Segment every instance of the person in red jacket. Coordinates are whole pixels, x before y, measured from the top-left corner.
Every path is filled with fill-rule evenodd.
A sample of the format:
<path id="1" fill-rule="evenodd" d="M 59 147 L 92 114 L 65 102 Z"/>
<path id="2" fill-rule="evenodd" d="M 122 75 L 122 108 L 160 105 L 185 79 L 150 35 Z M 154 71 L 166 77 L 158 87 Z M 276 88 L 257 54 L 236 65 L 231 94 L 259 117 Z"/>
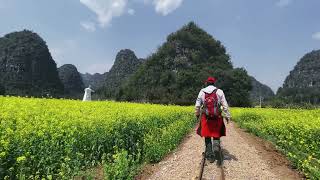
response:
<path id="1" fill-rule="evenodd" d="M 206 148 L 205 153 L 206 158 L 211 162 L 214 162 L 215 159 L 218 159 L 220 151 L 220 137 L 225 136 L 226 134 L 226 130 L 225 125 L 223 120 L 222 111 L 228 123 L 231 119 L 231 115 L 229 111 L 228 103 L 227 102 L 223 91 L 214 86 L 216 79 L 213 77 L 208 77 L 205 83 L 207 87 L 201 89 L 197 98 L 195 105 L 195 113 L 198 119 L 201 115 L 199 126 L 197 132 L 201 137 L 205 137 L 205 144 Z"/>

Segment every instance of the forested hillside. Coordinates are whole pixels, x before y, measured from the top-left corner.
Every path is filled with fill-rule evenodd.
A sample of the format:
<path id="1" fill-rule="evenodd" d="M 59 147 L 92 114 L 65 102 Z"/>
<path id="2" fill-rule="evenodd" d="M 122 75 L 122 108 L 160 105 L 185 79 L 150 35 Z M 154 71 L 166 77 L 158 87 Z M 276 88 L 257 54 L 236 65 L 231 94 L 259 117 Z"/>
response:
<path id="1" fill-rule="evenodd" d="M 91 74 L 87 73 L 83 74 L 81 74 L 82 79 L 85 87 L 88 87 L 89 85 L 93 86 L 91 87 L 96 90 L 97 89 L 101 88 L 103 86 L 105 79 L 107 73 L 102 74 L 98 73 Z"/>
<path id="2" fill-rule="evenodd" d="M 23 96 L 27 95 L 32 96 L 48 96 L 46 95 L 57 96 L 63 94 L 63 86 L 59 78 L 55 61 L 52 58 L 45 41 L 37 34 L 31 31 L 23 30 L 24 31 L 10 33 L 0 38 L 0 83 L 2 85 L 6 95 L 18 95 Z"/>
<path id="3" fill-rule="evenodd" d="M 93 96 L 94 99 L 110 99 L 130 101 L 172 104 L 189 105 L 194 103 L 197 94 L 204 85 L 203 83 L 208 76 L 214 76 L 218 79 L 216 86 L 224 90 L 228 101 L 233 106 L 249 106 L 258 102 L 260 98 L 267 99 L 273 96 L 273 92 L 266 86 L 260 83 L 253 78 L 249 77 L 245 69 L 241 68 L 234 68 L 224 46 L 217 40 L 194 23 L 191 22 L 167 37 L 167 41 L 160 46 L 155 53 L 146 58 L 137 58 L 134 52 L 129 49 L 124 49 L 118 52 L 113 65 L 109 72 L 92 74 L 79 74 L 75 65 L 64 65 L 59 68 L 59 74 L 55 63 L 52 58 L 45 42 L 35 33 L 26 30 L 9 34 L 0 39 L 0 66 L 1 70 L 0 83 L 0 94 L 18 95 L 45 96 L 50 95 L 54 97 L 81 97 L 85 86 L 91 85 L 96 92 Z"/>
<path id="4" fill-rule="evenodd" d="M 252 86 L 252 90 L 250 92 L 250 99 L 253 105 L 260 105 L 260 99 L 262 104 L 262 105 L 267 101 L 268 101 L 275 96 L 275 95 L 271 88 L 264 84 L 263 84 L 257 80 L 253 77 L 251 77 Z"/>
<path id="5" fill-rule="evenodd" d="M 299 103 L 297 104 L 303 103 L 320 104 L 320 50 L 316 50 L 318 51 L 313 51 L 308 53 L 301 58 L 294 68 L 286 78 L 282 88 L 279 88 L 278 93 L 277 92 L 278 97 L 283 99 L 287 103 Z"/>
<path id="6" fill-rule="evenodd" d="M 74 65 L 70 64 L 66 64 L 58 68 L 59 76 L 64 86 L 65 90 L 65 96 L 75 98 L 80 98 L 84 91 L 84 85 L 81 77 L 77 69 Z"/>
<path id="7" fill-rule="evenodd" d="M 155 103 L 176 104 L 186 105 L 193 104 L 200 89 L 203 87 L 205 79 L 209 76 L 215 76 L 218 80 L 216 86 L 224 90 L 229 101 L 232 106 L 250 106 L 249 93 L 251 86 L 251 80 L 246 71 L 241 68 L 233 68 L 230 58 L 221 42 L 217 40 L 200 28 L 195 23 L 190 22 L 179 30 L 169 35 L 166 42 L 161 45 L 155 53 L 148 57 L 137 71 L 131 77 L 127 83 L 123 85 L 117 97 L 119 100 L 138 101 L 143 101 Z"/>
<path id="8" fill-rule="evenodd" d="M 139 66 L 141 65 L 142 61 L 136 57 L 135 53 L 131 50 L 127 49 L 122 49 L 124 50 L 120 50 L 116 56 L 114 63 L 110 71 L 105 74 L 105 78 L 103 82 L 102 86 L 103 87 L 98 90 L 98 96 L 101 98 L 115 99 L 119 92 L 120 86 L 123 85 L 132 74 L 135 73 Z"/>

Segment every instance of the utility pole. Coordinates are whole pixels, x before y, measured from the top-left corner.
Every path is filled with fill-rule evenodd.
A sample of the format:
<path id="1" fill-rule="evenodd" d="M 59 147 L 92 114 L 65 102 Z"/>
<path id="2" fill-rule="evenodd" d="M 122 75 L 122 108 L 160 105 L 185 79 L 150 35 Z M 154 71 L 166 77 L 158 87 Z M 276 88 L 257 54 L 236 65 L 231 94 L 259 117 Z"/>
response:
<path id="1" fill-rule="evenodd" d="M 260 94 L 260 108 L 262 108 L 262 98 Z"/>
<path id="2" fill-rule="evenodd" d="M 261 94 L 262 89 L 261 91 L 262 87 L 259 87 L 259 105 L 261 109 L 262 107 L 262 94 L 261 96 L 262 92 Z"/>

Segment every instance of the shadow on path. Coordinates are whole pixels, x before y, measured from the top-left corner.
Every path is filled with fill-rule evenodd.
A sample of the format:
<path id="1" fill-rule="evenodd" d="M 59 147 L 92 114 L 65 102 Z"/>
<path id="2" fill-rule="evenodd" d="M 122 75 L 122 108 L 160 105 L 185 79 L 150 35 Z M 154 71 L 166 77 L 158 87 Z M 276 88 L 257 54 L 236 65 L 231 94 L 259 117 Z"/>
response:
<path id="1" fill-rule="evenodd" d="M 225 160 L 232 161 L 230 160 L 238 161 L 238 158 L 235 156 L 231 154 L 230 153 L 227 149 L 223 149 L 222 147 L 223 160 Z"/>

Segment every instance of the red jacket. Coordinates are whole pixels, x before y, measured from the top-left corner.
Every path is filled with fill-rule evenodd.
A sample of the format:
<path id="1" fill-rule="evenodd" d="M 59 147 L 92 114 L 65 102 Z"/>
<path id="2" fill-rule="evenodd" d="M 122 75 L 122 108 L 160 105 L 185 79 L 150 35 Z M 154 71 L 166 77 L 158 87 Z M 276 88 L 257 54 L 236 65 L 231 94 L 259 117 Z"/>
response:
<path id="1" fill-rule="evenodd" d="M 226 130 L 222 115 L 220 118 L 219 118 L 215 120 L 211 120 L 207 121 L 206 116 L 207 115 L 203 113 L 201 116 L 201 120 L 199 123 L 197 131 L 197 134 L 201 136 L 202 137 L 210 137 L 219 138 L 222 136 L 226 136 Z"/>

